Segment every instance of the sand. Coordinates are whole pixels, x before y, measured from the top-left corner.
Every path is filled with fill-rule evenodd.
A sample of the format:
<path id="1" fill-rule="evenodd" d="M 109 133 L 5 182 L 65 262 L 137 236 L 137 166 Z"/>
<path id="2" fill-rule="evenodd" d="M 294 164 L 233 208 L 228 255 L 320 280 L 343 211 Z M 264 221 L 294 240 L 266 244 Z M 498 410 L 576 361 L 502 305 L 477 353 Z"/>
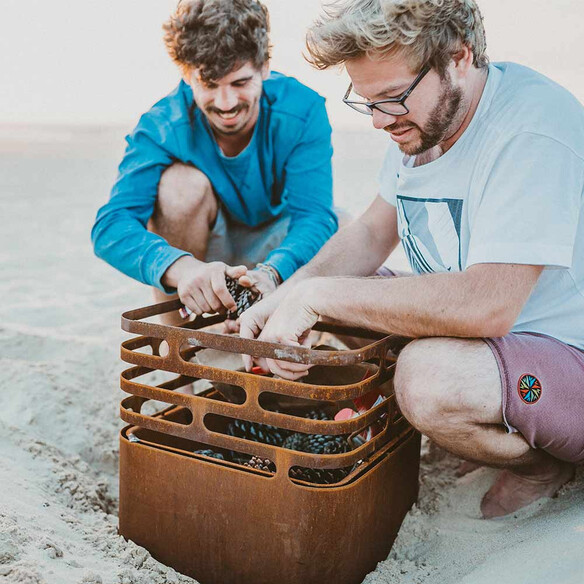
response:
<path id="1" fill-rule="evenodd" d="M 106 198 L 123 145 L 121 128 L 0 127 L 1 202 L 3 225 L 0 235 L 0 380 L 0 581 L 12 584 L 162 584 L 195 582 L 156 562 L 147 551 L 117 535 L 117 434 L 121 425 L 117 413 L 122 393 L 118 388 L 118 376 L 124 365 L 119 361 L 119 344 L 126 336 L 118 329 L 120 312 L 151 302 L 149 291 L 93 257 L 88 235 L 96 210 Z M 507 518 L 487 522 L 479 518 L 479 502 L 495 476 L 492 470 L 482 468 L 459 479 L 454 474 L 459 461 L 424 444 L 419 501 L 406 518 L 390 556 L 363 580 L 368 584 L 422 583 L 427 584 L 539 583 L 582 584 L 584 572 L 580 558 L 584 543 L 584 481 L 583 472 L 554 499 L 544 499 Z M 385 136 L 370 133 L 336 135 L 336 183 L 339 202 L 357 213 L 375 195 L 375 178 Z M 401 254 L 395 264 L 404 267 Z"/>

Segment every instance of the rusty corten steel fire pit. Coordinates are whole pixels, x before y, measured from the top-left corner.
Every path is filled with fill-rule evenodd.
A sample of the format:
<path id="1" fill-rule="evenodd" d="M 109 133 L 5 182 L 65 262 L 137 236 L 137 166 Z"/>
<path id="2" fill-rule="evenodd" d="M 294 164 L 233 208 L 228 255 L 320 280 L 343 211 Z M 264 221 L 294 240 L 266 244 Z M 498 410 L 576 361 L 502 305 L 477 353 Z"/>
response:
<path id="1" fill-rule="evenodd" d="M 352 328 L 318 323 L 317 330 L 365 338 L 372 341 L 365 348 L 342 351 L 299 348 L 243 339 L 201 329 L 220 323 L 225 316 L 199 317 L 179 328 L 143 320 L 179 309 L 179 300 L 126 312 L 122 317 L 122 329 L 140 335 L 122 343 L 122 360 L 136 365 L 121 374 L 121 389 L 132 395 L 121 402 L 121 418 L 130 424 L 120 434 L 120 534 L 149 550 L 155 558 L 204 584 L 357 584 L 382 560 L 386 558 L 403 519 L 417 497 L 420 437 L 398 411 L 391 386 L 396 354 L 404 339 Z M 311 454 L 228 435 L 226 428 L 233 419 L 264 424 L 289 432 L 354 437 L 374 426 L 378 434 L 343 454 Z M 316 373 L 303 383 L 208 366 L 189 361 L 205 348 L 314 364 Z M 307 402 L 334 412 L 375 389 L 381 389 L 387 399 L 355 418 L 339 421 L 302 418 Z M 290 476 L 295 469 L 348 469 L 335 484 L 316 484 Z M 241 393 L 237 403 L 229 402 L 213 387 L 197 395 L 175 392 L 199 379 L 230 386 Z M 158 370 L 177 375 L 157 386 L 140 383 L 139 378 Z M 254 455 L 271 461 L 271 470 L 257 470 L 240 463 Z M 168 404 L 167 408 L 150 415 L 141 412 L 148 399 Z M 216 452 L 238 455 L 231 460 L 220 460 L 195 452 L 211 448 Z M 336 385 L 326 384 L 327 372 L 335 372 Z M 338 384 L 339 372 L 347 372 L 347 383 Z M 288 403 L 286 411 L 276 411 L 282 398 Z"/>

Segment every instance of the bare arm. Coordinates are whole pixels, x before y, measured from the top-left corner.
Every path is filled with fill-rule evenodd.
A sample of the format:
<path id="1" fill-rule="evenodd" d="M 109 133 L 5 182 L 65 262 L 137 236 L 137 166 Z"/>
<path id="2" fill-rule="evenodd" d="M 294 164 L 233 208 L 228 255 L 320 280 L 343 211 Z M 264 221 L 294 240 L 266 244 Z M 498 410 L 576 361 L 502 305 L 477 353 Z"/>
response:
<path id="1" fill-rule="evenodd" d="M 480 264 L 458 273 L 445 273 L 406 278 L 312 278 L 295 287 L 273 313 L 260 335 L 262 340 L 293 345 L 298 345 L 321 316 L 354 326 L 412 337 L 446 336 L 455 337 L 496 337 L 506 335 L 512 327 L 535 285 L 543 266 L 504 264 Z M 271 371 L 285 378 L 296 379 L 306 374 L 308 367 L 298 364 L 268 360 L 267 365 Z"/>
<path id="2" fill-rule="evenodd" d="M 505 264 L 481 264 L 472 266 L 464 272 L 435 274 L 410 278 L 374 279 L 347 279 L 343 278 L 315 279 L 307 282 L 305 291 L 306 303 L 314 313 L 356 326 L 414 337 L 440 336 L 473 337 L 503 336 L 510 331 L 544 267 L 540 266 Z"/>
<path id="3" fill-rule="evenodd" d="M 293 283 L 307 277 L 338 276 L 370 276 L 376 271 L 399 243 L 399 236 L 397 230 L 397 209 L 385 201 L 378 195 L 365 212 L 357 219 L 342 229 L 329 240 L 313 260 L 301 269 L 290 279 Z"/>

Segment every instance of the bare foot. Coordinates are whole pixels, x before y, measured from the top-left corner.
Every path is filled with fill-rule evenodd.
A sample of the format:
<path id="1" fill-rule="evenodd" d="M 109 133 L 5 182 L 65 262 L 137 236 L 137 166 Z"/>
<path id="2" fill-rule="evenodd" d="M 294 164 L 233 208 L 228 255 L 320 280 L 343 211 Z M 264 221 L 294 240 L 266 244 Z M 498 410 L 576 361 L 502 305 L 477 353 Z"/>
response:
<path id="1" fill-rule="evenodd" d="M 456 471 L 456 476 L 461 477 L 472 472 L 476 470 L 482 466 L 481 464 L 466 460 L 462 460 Z"/>
<path id="2" fill-rule="evenodd" d="M 560 487 L 573 478 L 574 474 L 574 465 L 553 459 L 548 465 L 530 473 L 520 473 L 516 471 L 504 470 L 500 472 L 495 482 L 483 498 L 481 505 L 482 518 L 489 519 L 506 515 L 526 506 L 543 497 L 551 497 L 556 494 Z"/>

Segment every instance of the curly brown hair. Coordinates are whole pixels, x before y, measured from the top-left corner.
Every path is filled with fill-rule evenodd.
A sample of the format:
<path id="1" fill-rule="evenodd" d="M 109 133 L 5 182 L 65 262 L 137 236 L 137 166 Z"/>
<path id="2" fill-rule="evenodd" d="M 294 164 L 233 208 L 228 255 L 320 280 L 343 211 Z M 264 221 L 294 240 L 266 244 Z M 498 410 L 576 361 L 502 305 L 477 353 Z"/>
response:
<path id="1" fill-rule="evenodd" d="M 198 68 L 202 81 L 207 82 L 219 79 L 250 60 L 258 70 L 270 59 L 269 28 L 269 18 L 267 8 L 257 0 L 189 0 L 179 2 L 176 11 L 163 26 L 165 32 L 164 41 L 171 58 L 181 69 Z"/>

